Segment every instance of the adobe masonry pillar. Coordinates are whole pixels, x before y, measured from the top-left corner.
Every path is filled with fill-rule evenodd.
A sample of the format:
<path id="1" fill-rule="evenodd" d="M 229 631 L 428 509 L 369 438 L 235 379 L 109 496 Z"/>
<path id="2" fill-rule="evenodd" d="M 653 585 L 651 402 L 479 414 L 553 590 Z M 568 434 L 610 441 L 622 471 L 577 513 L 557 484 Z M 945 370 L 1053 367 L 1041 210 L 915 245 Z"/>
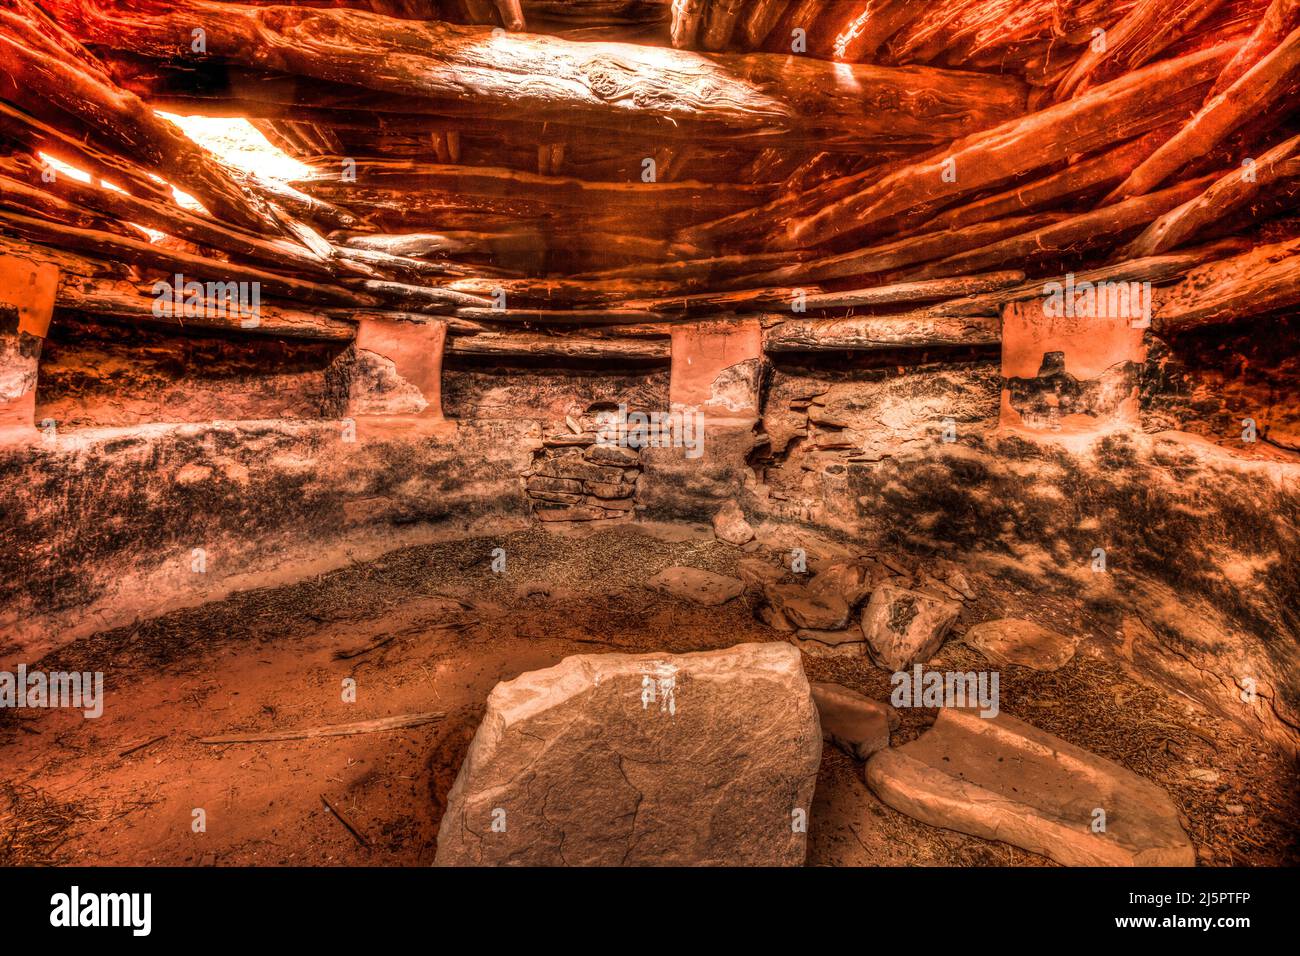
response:
<path id="1" fill-rule="evenodd" d="M 1003 428 L 1030 435 L 1066 437 L 1137 424 L 1139 412 L 1138 377 L 1146 356 L 1144 320 L 1123 316 L 1063 315 L 1061 309 L 1046 309 L 1042 298 L 1005 305 L 1002 317 L 1002 388 L 1000 421 Z"/>
<path id="2" fill-rule="evenodd" d="M 355 419 L 381 419 L 416 420 L 428 423 L 442 423 L 441 380 L 446 334 L 446 322 L 434 319 L 413 321 L 362 317 L 359 322 L 355 344 L 355 357 L 349 388 L 348 414 Z"/>
<path id="3" fill-rule="evenodd" d="M 59 278 L 58 266 L 14 256 L 0 256 L 0 442 L 28 442 L 36 435 L 35 404 L 39 359 L 52 317 Z"/>
<path id="4" fill-rule="evenodd" d="M 758 319 L 720 320 L 676 324 L 671 327 L 670 411 L 681 414 L 700 413 L 704 439 L 699 457 L 688 457 L 684 448 L 646 448 L 642 454 L 645 473 L 638 496 L 648 516 L 710 518 L 723 502 L 735 499 L 753 477 L 747 459 L 754 446 L 756 424 L 760 416 L 760 388 L 763 358 L 763 333 Z"/>

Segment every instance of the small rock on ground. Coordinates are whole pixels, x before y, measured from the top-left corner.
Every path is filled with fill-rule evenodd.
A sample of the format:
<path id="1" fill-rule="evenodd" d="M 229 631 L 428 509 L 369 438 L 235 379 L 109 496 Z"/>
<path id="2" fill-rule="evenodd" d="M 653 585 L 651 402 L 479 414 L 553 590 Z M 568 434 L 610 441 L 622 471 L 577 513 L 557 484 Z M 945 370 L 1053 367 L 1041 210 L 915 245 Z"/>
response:
<path id="1" fill-rule="evenodd" d="M 866 640 L 868 653 L 877 665 L 891 671 L 903 670 L 919 660 L 925 661 L 940 647 L 948 630 L 962 609 L 960 604 L 916 591 L 882 583 L 873 593 L 860 618 L 861 629 Z"/>
<path id="2" fill-rule="evenodd" d="M 745 544 L 755 537 L 754 529 L 746 520 L 742 510 L 737 502 L 729 499 L 713 517 L 713 526 L 716 537 L 723 542 L 739 546 Z"/>
<path id="3" fill-rule="evenodd" d="M 702 569 L 683 566 L 674 566 L 664 570 L 647 581 L 647 586 L 678 598 L 709 606 L 721 605 L 739 596 L 743 591 L 743 585 L 739 580 Z"/>
<path id="4" fill-rule="evenodd" d="M 856 759 L 865 760 L 873 753 L 889 746 L 890 730 L 898 725 L 899 717 L 892 707 L 864 696 L 840 684 L 827 682 L 815 682 L 811 685 L 813 698 L 818 710 L 824 740 L 830 742 Z"/>

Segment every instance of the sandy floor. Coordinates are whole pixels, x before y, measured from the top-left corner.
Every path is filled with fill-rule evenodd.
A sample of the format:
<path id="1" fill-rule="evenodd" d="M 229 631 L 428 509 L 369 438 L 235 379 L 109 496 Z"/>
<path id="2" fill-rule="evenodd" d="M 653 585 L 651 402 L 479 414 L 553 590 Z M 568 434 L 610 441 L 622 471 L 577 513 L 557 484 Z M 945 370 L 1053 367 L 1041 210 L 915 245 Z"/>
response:
<path id="1" fill-rule="evenodd" d="M 780 638 L 752 618 L 742 599 L 716 609 L 685 604 L 644 589 L 639 582 L 672 563 L 728 572 L 741 554 L 706 534 L 624 525 L 584 535 L 536 529 L 507 536 L 408 549 L 288 587 L 261 590 L 96 635 L 44 661 L 46 669 L 103 670 L 107 684 L 105 713 L 95 721 L 64 711 L 0 712 L 0 761 L 10 770 L 0 788 L 0 865 L 32 863 L 227 865 L 429 864 L 444 799 L 493 684 L 576 653 L 658 650 L 681 652 Z M 1183 811 L 1203 865 L 1297 863 L 1297 771 L 1292 763 L 1232 726 L 1133 681 L 1100 650 L 1111 638 L 1070 599 L 1046 597 L 971 570 L 978 595 L 956 630 L 993 616 L 1019 615 L 1089 635 L 1075 661 L 1053 675 L 1002 667 L 1002 709 L 1151 778 L 1167 789 Z M 809 862 L 813 865 L 1046 865 L 1048 861 L 1020 850 L 920 824 L 877 802 L 863 782 L 861 764 L 827 746 L 811 819 Z M 204 745 L 201 736 L 336 724 L 416 711 L 443 711 L 444 719 L 418 728 L 360 736 L 258 744 Z M 888 675 L 861 659 L 805 659 L 810 678 L 837 681 L 882 699 L 888 695 Z M 953 638 L 940 653 L 941 661 L 964 669 L 984 666 L 983 658 Z M 913 738 L 934 720 L 934 711 L 906 710 L 895 744 Z M 500 545 L 508 551 L 505 575 L 489 571 L 490 551 Z M 356 702 L 343 702 L 343 681 L 356 680 Z M 343 813 L 360 838 L 324 806 L 323 797 Z M 195 830 L 195 810 L 203 810 L 207 830 Z"/>

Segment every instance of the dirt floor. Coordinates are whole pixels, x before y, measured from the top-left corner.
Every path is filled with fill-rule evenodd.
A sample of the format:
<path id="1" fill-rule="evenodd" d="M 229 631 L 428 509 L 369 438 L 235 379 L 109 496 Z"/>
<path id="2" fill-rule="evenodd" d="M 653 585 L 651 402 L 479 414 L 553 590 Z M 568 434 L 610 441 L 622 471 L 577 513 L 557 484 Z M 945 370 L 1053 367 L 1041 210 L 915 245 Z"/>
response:
<path id="1" fill-rule="evenodd" d="M 743 554 L 700 529 L 622 525 L 590 532 L 534 529 L 500 538 L 409 548 L 287 587 L 258 590 L 98 634 L 41 661 L 43 670 L 102 670 L 107 684 L 104 715 L 92 721 L 67 710 L 0 711 L 0 762 L 10 770 L 0 788 L 0 865 L 65 863 L 148 865 L 418 865 L 431 863 L 442 804 L 494 684 L 577 653 L 699 650 L 782 638 L 755 620 L 743 598 L 716 609 L 695 606 L 646 590 L 641 581 L 678 562 L 728 573 Z M 1135 681 L 1102 650 L 1113 637 L 1074 600 L 1035 593 L 971 569 L 977 599 L 964 612 L 955 633 L 987 617 L 1020 616 L 1087 635 L 1074 661 L 1051 675 L 1002 666 L 1001 709 L 1152 779 L 1169 791 L 1184 815 L 1202 865 L 1267 865 L 1300 862 L 1295 763 L 1231 725 Z M 810 822 L 809 865 L 1053 865 L 1025 851 L 921 824 L 879 803 L 863 783 L 862 764 L 826 746 Z M 213 745 L 198 742 L 204 736 L 343 723 L 417 711 L 443 711 L 445 718 L 421 727 L 367 735 L 269 743 Z M 835 681 L 887 700 L 890 676 L 864 659 L 804 658 L 810 679 Z M 975 670 L 989 665 L 956 636 L 939 653 L 945 667 Z M 894 744 L 914 738 L 934 720 L 935 710 L 904 710 Z M 507 550 L 505 574 L 489 569 L 495 547 Z M 346 679 L 356 680 L 356 702 L 343 701 Z"/>

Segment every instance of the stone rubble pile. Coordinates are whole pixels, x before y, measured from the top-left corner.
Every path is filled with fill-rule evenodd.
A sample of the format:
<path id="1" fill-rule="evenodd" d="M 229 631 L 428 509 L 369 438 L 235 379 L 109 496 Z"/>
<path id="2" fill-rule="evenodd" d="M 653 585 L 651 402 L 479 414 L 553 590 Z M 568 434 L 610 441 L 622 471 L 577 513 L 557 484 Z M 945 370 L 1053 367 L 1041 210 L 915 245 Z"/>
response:
<path id="1" fill-rule="evenodd" d="M 961 570 L 950 569 L 943 579 L 924 571 L 914 572 L 891 558 L 862 556 L 841 561 L 834 558 L 813 561 L 811 575 L 792 575 L 757 558 L 743 559 L 737 570 L 748 586 L 756 616 L 773 629 L 788 634 L 791 642 L 812 656 L 869 656 L 877 665 L 895 671 L 933 656 L 966 602 L 973 599 L 975 594 Z"/>

